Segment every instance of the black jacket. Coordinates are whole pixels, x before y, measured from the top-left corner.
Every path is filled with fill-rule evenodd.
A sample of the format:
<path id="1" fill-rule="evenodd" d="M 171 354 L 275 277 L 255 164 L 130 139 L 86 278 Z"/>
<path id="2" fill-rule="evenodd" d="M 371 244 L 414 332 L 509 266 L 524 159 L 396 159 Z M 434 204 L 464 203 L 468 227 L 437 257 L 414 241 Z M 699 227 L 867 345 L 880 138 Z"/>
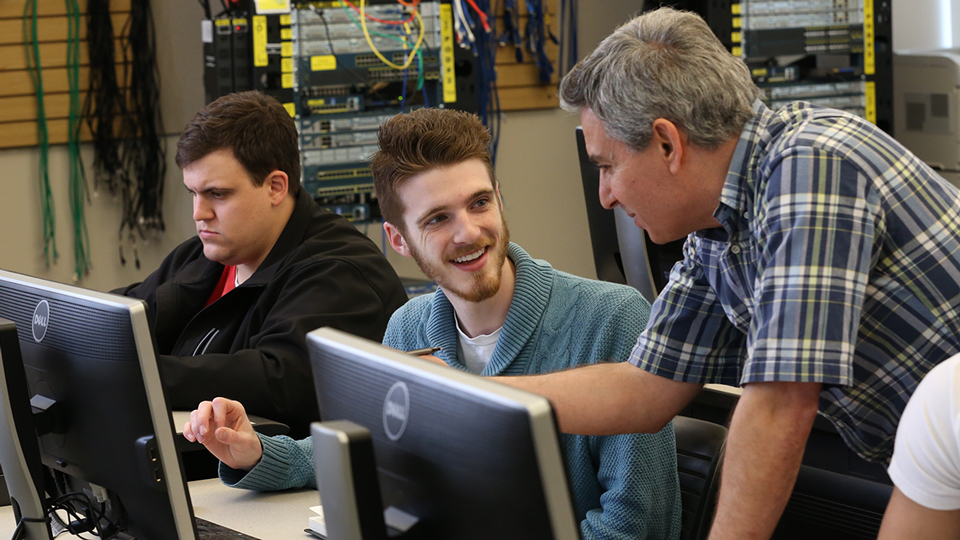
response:
<path id="1" fill-rule="evenodd" d="M 201 401 L 221 396 L 241 401 L 248 412 L 289 424 L 292 436 L 306 436 L 310 422 L 319 419 L 319 415 L 304 334 L 324 325 L 380 342 L 391 314 L 407 300 L 398 276 L 373 242 L 356 230 L 346 219 L 320 208 L 301 190 L 294 211 L 274 247 L 255 273 L 244 283 L 205 309 L 204 305 L 221 277 L 224 266 L 204 258 L 202 242 L 195 236 L 171 251 L 159 268 L 143 282 L 115 292 L 146 300 L 169 405 L 174 410 L 193 410 Z"/>

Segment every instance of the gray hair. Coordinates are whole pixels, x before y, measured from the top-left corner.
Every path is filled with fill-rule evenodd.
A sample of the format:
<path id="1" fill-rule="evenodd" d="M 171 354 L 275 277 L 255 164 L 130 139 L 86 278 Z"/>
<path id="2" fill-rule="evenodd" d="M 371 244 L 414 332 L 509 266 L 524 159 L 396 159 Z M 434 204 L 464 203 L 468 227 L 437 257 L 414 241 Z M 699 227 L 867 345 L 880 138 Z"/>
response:
<path id="1" fill-rule="evenodd" d="M 641 15 L 624 24 L 602 42 L 590 56 L 580 61 L 561 81 L 559 92 L 562 107 L 569 112 L 579 112 L 588 107 L 602 122 L 608 135 L 637 151 L 644 150 L 652 138 L 652 122 L 658 118 L 668 119 L 686 132 L 692 143 L 702 148 L 712 149 L 740 133 L 747 121 L 753 116 L 752 104 L 761 95 L 744 62 L 730 53 L 714 35 L 704 20 L 695 14 L 670 8 L 663 8 Z"/>

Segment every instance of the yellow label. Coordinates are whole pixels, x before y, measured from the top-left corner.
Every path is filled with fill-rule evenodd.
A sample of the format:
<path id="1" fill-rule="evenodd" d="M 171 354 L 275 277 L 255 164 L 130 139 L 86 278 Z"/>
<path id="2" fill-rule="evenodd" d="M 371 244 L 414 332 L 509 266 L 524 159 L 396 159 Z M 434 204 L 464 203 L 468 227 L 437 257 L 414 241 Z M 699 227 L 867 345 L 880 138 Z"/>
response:
<path id="1" fill-rule="evenodd" d="M 292 73 L 283 73 L 281 80 L 282 88 L 286 89 L 289 88 L 293 88 L 294 78 Z"/>
<path id="2" fill-rule="evenodd" d="M 281 57 L 291 57 L 293 53 L 293 46 L 292 42 L 286 41 L 281 43 Z"/>
<path id="3" fill-rule="evenodd" d="M 742 51 L 742 47 L 738 46 L 734 46 L 731 51 L 734 56 L 738 57 L 742 57 L 743 55 Z"/>
<path id="4" fill-rule="evenodd" d="M 282 14 L 279 18 L 280 25 L 287 26 L 291 25 L 291 15 L 289 14 Z"/>
<path id="5" fill-rule="evenodd" d="M 760 77 L 765 76 L 768 74 L 768 70 L 765 68 L 757 68 L 752 70 L 752 75 L 755 76 Z"/>
<path id="6" fill-rule="evenodd" d="M 736 43 L 740 43 L 742 41 L 742 37 L 741 32 L 732 32 L 731 37 L 732 42 Z"/>
<path id="7" fill-rule="evenodd" d="M 737 3 L 733 4 L 731 4 L 731 11 L 733 15 L 740 15 L 741 13 L 741 4 Z"/>
<path id="8" fill-rule="evenodd" d="M 312 56 L 310 60 L 311 71 L 324 71 L 337 69 L 336 57 L 332 55 L 323 55 L 319 56 Z"/>
<path id="9" fill-rule="evenodd" d="M 452 6 L 448 3 L 440 3 L 440 10 L 441 40 L 441 63 L 442 77 L 443 99 L 445 103 L 455 102 L 457 100 L 455 75 L 454 66 L 454 46 L 452 16 Z"/>
<path id="10" fill-rule="evenodd" d="M 867 81 L 865 87 L 865 98 L 866 103 L 865 108 L 865 117 L 870 122 L 876 124 L 877 109 L 876 104 L 876 83 L 872 81 Z"/>
<path id="11" fill-rule="evenodd" d="M 290 0 L 257 0 L 256 5 L 258 12 L 268 12 L 289 11 L 291 6 Z"/>
<path id="12" fill-rule="evenodd" d="M 295 117 L 296 113 L 295 108 L 295 104 L 293 103 L 284 103 L 283 105 L 286 110 L 291 117 Z"/>
<path id="13" fill-rule="evenodd" d="M 227 19 L 216 19 L 215 22 L 215 26 L 230 26 L 231 24 L 231 20 Z"/>
<path id="14" fill-rule="evenodd" d="M 281 29 L 281 39 L 284 40 L 291 40 L 292 38 L 292 29 L 288 28 L 285 28 Z"/>
<path id="15" fill-rule="evenodd" d="M 864 12 L 864 23 L 863 27 L 864 31 L 864 49 L 863 53 L 864 63 L 864 73 L 868 75 L 875 75 L 875 32 L 874 17 L 873 0 L 863 0 Z"/>
<path id="16" fill-rule="evenodd" d="M 292 58 L 281 58 L 281 73 L 292 73 L 293 69 L 293 62 Z"/>
<path id="17" fill-rule="evenodd" d="M 253 46 L 253 54 L 254 66 L 259 67 L 264 67 L 269 64 L 269 60 L 266 48 L 267 44 L 267 25 L 266 16 L 259 15 L 253 17 L 253 34 L 252 38 Z"/>
<path id="18" fill-rule="evenodd" d="M 732 27 L 736 29 L 738 29 L 742 28 L 742 18 L 740 17 L 733 17 L 732 22 Z"/>
<path id="19" fill-rule="evenodd" d="M 326 104 L 326 103 L 325 99 L 311 99 L 306 103 L 310 107 L 316 107 L 321 106 Z"/>
<path id="20" fill-rule="evenodd" d="M 247 24 L 247 20 L 242 18 L 236 18 L 232 20 L 233 25 L 238 26 L 246 26 Z"/>

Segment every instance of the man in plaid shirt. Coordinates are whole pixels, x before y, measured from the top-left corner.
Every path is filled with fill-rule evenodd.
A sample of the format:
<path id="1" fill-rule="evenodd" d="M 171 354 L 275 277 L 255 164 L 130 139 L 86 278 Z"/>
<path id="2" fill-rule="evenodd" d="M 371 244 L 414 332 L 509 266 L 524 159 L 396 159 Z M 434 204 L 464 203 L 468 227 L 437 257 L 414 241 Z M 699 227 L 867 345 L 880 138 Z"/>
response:
<path id="1" fill-rule="evenodd" d="M 657 431 L 693 399 L 704 383 L 725 383 L 744 387 L 731 424 L 718 509 L 711 539 L 769 538 L 788 500 L 817 411 L 830 419 L 851 449 L 867 460 L 888 464 L 899 417 L 918 382 L 932 367 L 960 350 L 960 193 L 890 137 L 865 120 L 848 113 L 797 103 L 775 112 L 765 107 L 744 63 L 728 53 L 699 16 L 666 8 L 644 14 L 621 27 L 564 78 L 559 92 L 565 110 L 580 112 L 588 151 L 601 173 L 600 199 L 608 209 L 620 205 L 658 244 L 686 237 L 684 260 L 675 266 L 628 363 L 593 366 L 547 375 L 502 380 L 551 398 L 564 431 L 581 435 Z"/>

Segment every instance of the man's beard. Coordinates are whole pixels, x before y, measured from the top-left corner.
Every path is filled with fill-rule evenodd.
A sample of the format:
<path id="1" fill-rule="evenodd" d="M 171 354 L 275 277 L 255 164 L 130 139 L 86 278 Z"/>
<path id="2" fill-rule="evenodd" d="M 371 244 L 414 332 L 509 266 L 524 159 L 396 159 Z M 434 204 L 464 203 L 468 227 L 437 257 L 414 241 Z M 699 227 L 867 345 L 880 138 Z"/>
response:
<path id="1" fill-rule="evenodd" d="M 493 243 L 498 243 L 496 252 L 487 252 L 491 259 L 486 267 L 472 276 L 474 282 L 467 288 L 462 288 L 454 283 L 448 283 L 444 276 L 443 268 L 429 260 L 413 245 L 409 245 L 412 256 L 423 273 L 445 290 L 469 302 L 480 302 L 494 296 L 499 290 L 502 280 L 502 271 L 509 247 L 509 231 L 506 224 L 503 220 L 501 236 L 492 240 Z M 471 253 L 491 245 L 490 243 L 485 244 L 481 243 L 468 249 L 463 253 Z M 495 274 L 491 277 L 486 271 L 490 264 L 494 265 Z M 447 261 L 442 261 L 441 265 Z"/>

